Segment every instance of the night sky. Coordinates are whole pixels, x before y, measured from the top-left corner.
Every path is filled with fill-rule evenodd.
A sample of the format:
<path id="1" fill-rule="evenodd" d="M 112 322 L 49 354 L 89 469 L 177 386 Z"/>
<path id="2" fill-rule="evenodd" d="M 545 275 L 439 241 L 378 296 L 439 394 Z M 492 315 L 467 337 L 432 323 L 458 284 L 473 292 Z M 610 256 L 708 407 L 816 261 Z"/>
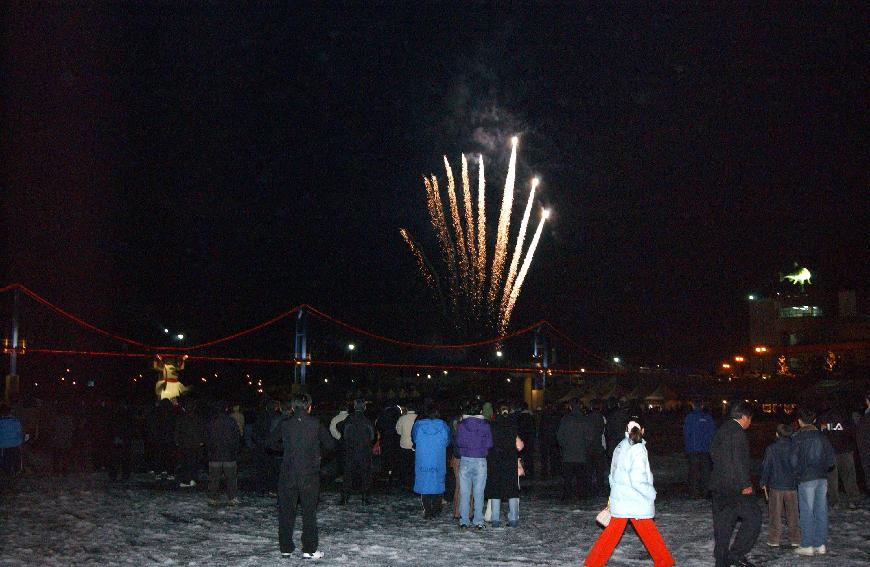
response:
<path id="1" fill-rule="evenodd" d="M 437 256 L 426 211 L 421 174 L 443 174 L 442 154 L 458 167 L 460 152 L 484 152 L 493 227 L 513 134 L 520 136 L 519 180 L 542 176 L 539 203 L 553 210 L 512 321 L 515 328 L 545 317 L 597 352 L 642 364 L 706 367 L 746 342 L 746 293 L 769 285 L 795 262 L 809 266 L 824 289 L 856 288 L 866 298 L 870 273 L 868 246 L 868 14 L 862 3 L 779 5 L 782 9 L 709 4 L 664 8 L 538 6 L 507 11 L 480 4 L 429 3 L 411 8 L 311 4 L 287 8 L 84 2 L 66 7 L 20 3 L 3 5 L 2 197 L 7 282 L 20 282 L 90 321 L 147 342 L 160 341 L 163 326 L 184 330 L 194 342 L 223 335 L 304 302 L 376 332 L 416 340 L 448 338 L 398 229 L 406 226 Z M 527 189 L 523 183 L 513 210 L 517 224 Z M 34 337 L 60 346 L 65 337 Z"/>

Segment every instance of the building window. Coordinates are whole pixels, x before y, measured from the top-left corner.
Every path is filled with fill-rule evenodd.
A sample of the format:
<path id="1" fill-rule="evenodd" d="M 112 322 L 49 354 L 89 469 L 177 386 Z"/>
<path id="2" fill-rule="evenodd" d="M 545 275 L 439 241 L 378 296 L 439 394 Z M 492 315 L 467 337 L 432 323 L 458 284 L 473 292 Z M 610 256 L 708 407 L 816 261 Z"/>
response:
<path id="1" fill-rule="evenodd" d="M 816 317 L 820 317 L 823 315 L 821 307 L 804 305 L 802 306 L 792 306 L 780 308 L 779 313 L 780 318 Z"/>

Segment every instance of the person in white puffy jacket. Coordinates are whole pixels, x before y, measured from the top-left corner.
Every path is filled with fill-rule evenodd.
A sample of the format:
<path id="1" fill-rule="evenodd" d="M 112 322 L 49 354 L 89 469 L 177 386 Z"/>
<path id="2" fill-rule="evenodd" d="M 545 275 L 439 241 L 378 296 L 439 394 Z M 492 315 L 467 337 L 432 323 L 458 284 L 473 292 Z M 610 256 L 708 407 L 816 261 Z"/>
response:
<path id="1" fill-rule="evenodd" d="M 602 567 L 606 564 L 623 534 L 629 520 L 652 557 L 656 567 L 667 567 L 675 565 L 674 561 L 654 523 L 656 492 L 653 485 L 653 476 L 650 470 L 647 451 L 643 437 L 644 429 L 637 420 L 631 420 L 627 425 L 625 437 L 615 448 L 612 459 L 609 480 L 611 490 L 609 504 L 611 520 L 591 549 L 584 563 L 587 567 Z"/>

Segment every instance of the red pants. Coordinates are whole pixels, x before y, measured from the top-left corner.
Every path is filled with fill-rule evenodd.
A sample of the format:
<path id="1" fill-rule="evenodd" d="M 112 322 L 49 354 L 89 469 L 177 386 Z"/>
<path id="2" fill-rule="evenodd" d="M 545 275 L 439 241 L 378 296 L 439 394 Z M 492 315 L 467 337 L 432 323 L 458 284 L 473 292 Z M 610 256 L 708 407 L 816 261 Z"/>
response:
<path id="1" fill-rule="evenodd" d="M 628 522 L 629 518 L 611 518 L 610 522 L 591 549 L 584 563 L 585 567 L 602 567 L 606 565 L 610 557 L 621 538 Z M 652 519 L 631 519 L 632 524 L 654 561 L 654 567 L 669 567 L 676 565 Z"/>

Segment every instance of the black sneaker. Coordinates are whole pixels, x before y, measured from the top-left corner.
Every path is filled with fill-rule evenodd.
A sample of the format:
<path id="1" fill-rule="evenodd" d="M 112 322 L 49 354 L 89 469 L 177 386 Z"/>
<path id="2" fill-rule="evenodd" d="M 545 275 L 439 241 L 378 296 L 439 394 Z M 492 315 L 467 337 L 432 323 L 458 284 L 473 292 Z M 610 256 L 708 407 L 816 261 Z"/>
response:
<path id="1" fill-rule="evenodd" d="M 474 526 L 477 531 L 481 531 L 484 530 L 485 526 L 484 524 L 480 524 Z"/>
<path id="2" fill-rule="evenodd" d="M 734 567 L 756 567 L 755 563 L 750 562 L 748 558 L 746 556 L 735 563 L 734 562 Z"/>
<path id="3" fill-rule="evenodd" d="M 460 524 L 459 527 L 460 531 L 464 531 L 468 530 L 469 526 L 466 524 Z"/>

